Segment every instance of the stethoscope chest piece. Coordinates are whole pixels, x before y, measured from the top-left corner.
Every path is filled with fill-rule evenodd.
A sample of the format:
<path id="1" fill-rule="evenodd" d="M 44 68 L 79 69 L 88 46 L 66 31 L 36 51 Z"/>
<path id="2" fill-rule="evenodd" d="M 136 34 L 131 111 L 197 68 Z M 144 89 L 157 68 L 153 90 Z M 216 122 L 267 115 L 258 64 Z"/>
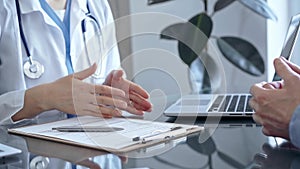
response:
<path id="1" fill-rule="evenodd" d="M 33 60 L 29 59 L 31 60 L 26 61 L 23 66 L 24 72 L 24 73 L 28 78 L 33 79 L 37 79 L 41 77 L 44 72 L 44 66 L 37 61 Z"/>

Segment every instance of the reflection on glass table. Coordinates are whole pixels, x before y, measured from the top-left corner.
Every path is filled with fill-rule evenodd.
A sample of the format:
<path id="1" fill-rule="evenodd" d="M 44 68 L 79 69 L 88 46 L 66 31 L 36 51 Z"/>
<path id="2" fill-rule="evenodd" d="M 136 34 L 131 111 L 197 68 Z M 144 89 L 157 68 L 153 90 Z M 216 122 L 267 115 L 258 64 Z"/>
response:
<path id="1" fill-rule="evenodd" d="M 10 146 L 3 144 L 0 143 L 0 169 L 9 168 L 10 166 L 17 165 L 21 163 L 21 160 L 19 158 L 15 157 L 16 154 L 20 154 L 22 151 L 18 149 L 11 146 Z"/>
<path id="2" fill-rule="evenodd" d="M 193 150 L 202 155 L 207 156 L 207 161 L 197 168 L 200 169 L 208 168 L 210 169 L 214 168 L 213 165 L 213 156 L 216 156 L 224 162 L 226 163 L 233 168 L 242 169 L 252 168 L 255 164 L 252 162 L 246 165 L 240 162 L 239 159 L 236 159 L 230 156 L 229 154 L 218 149 L 216 144 L 213 138 L 211 137 L 203 141 L 201 139 L 200 134 L 204 135 L 208 135 L 209 133 L 207 130 L 197 135 L 188 136 L 186 144 Z M 173 163 L 175 162 L 170 162 L 161 158 L 158 156 L 157 156 L 153 158 L 161 162 L 177 168 L 179 168 L 192 169 L 192 168 L 178 164 Z"/>
<path id="3" fill-rule="evenodd" d="M 89 168 L 96 169 L 100 168 L 104 169 L 108 168 L 122 168 L 122 162 L 127 160 L 126 158 L 120 157 L 106 152 L 96 151 L 89 149 L 79 148 L 81 147 L 62 144 L 57 144 L 54 142 L 46 142 L 41 140 L 35 139 L 26 138 L 13 135 L 7 133 L 7 128 L 3 126 L 0 126 L 0 143 L 7 145 L 12 146 L 23 151 L 18 154 L 0 160 L 1 164 L 0 169 L 4 168 L 7 169 L 41 169 L 45 168 L 50 169 L 57 169 L 84 168 Z"/>
<path id="4" fill-rule="evenodd" d="M 262 148 L 263 152 L 264 153 L 259 153 L 255 155 L 254 160 L 254 161 L 257 165 L 257 167 L 253 167 L 253 169 L 295 169 L 299 168 L 300 164 L 300 150 L 292 145 L 288 142 L 285 142 L 280 145 L 276 146 L 273 146 L 267 143 L 263 144 Z"/>
<path id="5" fill-rule="evenodd" d="M 109 152 L 97 150 L 96 149 L 88 148 L 66 144 L 34 138 L 28 137 L 23 137 L 27 141 L 28 151 L 34 154 L 37 154 L 39 159 L 35 164 L 35 166 L 38 165 L 45 166 L 45 164 L 49 163 L 47 160 L 48 157 L 55 158 L 67 161 L 77 165 L 83 166 L 89 168 L 95 169 L 102 168 L 116 168 L 114 169 L 122 168 L 122 163 L 126 163 L 128 157 L 141 158 L 145 158 L 151 156 L 151 157 L 162 152 L 167 151 L 173 148 L 178 144 L 186 141 L 186 137 L 174 140 L 164 143 L 134 151 L 129 152 L 125 154 L 110 154 Z M 106 164 L 111 163 L 107 166 L 101 166 L 102 163 L 97 163 L 96 157 L 97 158 L 102 156 L 109 156 L 110 162 L 103 162 Z"/>
<path id="6" fill-rule="evenodd" d="M 56 166 L 67 168 L 71 166 L 63 163 L 70 162 L 77 168 L 106 169 L 117 169 L 122 168 L 122 163 L 127 163 L 128 157 L 135 158 L 146 158 L 155 156 L 169 150 L 173 148 L 178 144 L 184 144 L 186 141 L 186 137 L 164 143 L 130 152 L 123 156 L 119 155 L 111 154 L 108 152 L 77 146 L 39 139 L 35 138 L 27 137 L 23 137 L 26 141 L 28 150 L 31 154 L 29 165 L 29 169 L 55 168 Z M 99 158 L 101 159 L 99 162 Z"/>
<path id="7" fill-rule="evenodd" d="M 44 140 L 33 138 L 28 137 L 24 137 L 27 143 L 28 149 L 28 151 L 32 153 L 38 155 L 32 160 L 37 160 L 34 162 L 30 161 L 30 165 L 37 166 L 39 165 L 44 166 L 43 168 L 47 168 L 46 166 L 47 166 L 49 162 L 48 157 L 60 159 L 73 163 L 78 165 L 96 169 L 101 168 L 97 163 L 93 162 L 91 158 L 98 156 L 102 156 L 110 154 L 109 153 L 102 151 L 96 151 L 92 149 L 89 149 L 71 145 L 60 143 Z M 121 160 L 125 160 L 125 158 L 121 157 L 120 158 Z"/>
<path id="8" fill-rule="evenodd" d="M 247 125 L 222 125 L 210 135 L 211 129 L 209 128 L 199 134 L 188 136 L 186 142 L 181 144 L 166 152 L 154 157 L 145 159 L 128 159 L 128 163 L 124 167 L 142 167 L 172 169 L 201 169 L 203 168 L 208 169 L 212 168 L 217 169 L 240 169 L 238 168 L 249 169 L 257 165 L 254 162 L 253 158 L 257 153 L 261 152 L 261 144 L 268 142 L 268 138 L 261 133 L 261 127 L 257 127 L 256 125 Z M 208 135 L 211 137 L 203 137 L 203 135 Z M 209 138 L 205 140 L 201 140 L 201 138 Z"/>
<path id="9" fill-rule="evenodd" d="M 13 155 L 14 156 L 5 157 L 1 157 L 0 160 L 0 169 L 4 169 L 15 168 L 17 168 L 13 166 L 21 166 L 22 162 L 22 160 L 17 157 Z"/>
<path id="10" fill-rule="evenodd" d="M 300 151 L 285 141 L 281 142 L 277 141 L 277 146 L 273 137 L 268 137 L 262 134 L 261 127 L 250 123 L 237 124 L 231 123 L 221 124 L 212 134 L 209 127 L 203 132 L 199 134 L 191 135 L 175 142 L 163 145 L 158 145 L 133 152 L 127 156 L 116 155 L 97 150 L 48 141 L 44 141 L 37 139 L 20 137 L 8 134 L 5 128 L 0 128 L 0 143 L 12 146 L 22 150 L 22 153 L 14 156 L 5 162 L 13 162 L 5 166 L 9 169 L 30 169 L 31 165 L 35 168 L 57 168 L 62 169 L 67 168 L 69 169 L 75 166 L 79 169 L 87 168 L 118 169 L 134 169 L 141 168 L 162 169 L 199 169 L 203 168 L 210 169 L 236 169 L 240 168 L 244 169 L 271 168 L 297 168 L 300 164 Z M 200 135 L 209 135 L 213 134 L 205 140 L 201 140 Z"/>
<path id="11" fill-rule="evenodd" d="M 3 144 L 0 143 L 0 158 L 2 158 L 10 156 L 21 153 L 22 151 L 16 148 Z"/>

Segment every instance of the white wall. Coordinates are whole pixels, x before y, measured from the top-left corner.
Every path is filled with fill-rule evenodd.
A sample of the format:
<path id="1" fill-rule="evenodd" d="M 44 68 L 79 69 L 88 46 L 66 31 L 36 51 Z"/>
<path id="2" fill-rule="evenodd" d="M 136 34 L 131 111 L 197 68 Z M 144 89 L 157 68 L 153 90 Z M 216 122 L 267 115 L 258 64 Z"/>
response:
<path id="1" fill-rule="evenodd" d="M 131 24 L 132 30 L 132 34 L 136 34 L 136 32 L 142 32 L 142 34 L 132 37 L 132 47 L 134 55 L 134 61 L 133 71 L 140 74 L 134 79 L 136 81 L 144 86 L 149 86 L 149 89 L 153 89 L 150 85 L 156 86 L 156 89 L 163 91 L 166 95 L 175 95 L 179 93 L 186 93 L 190 92 L 190 87 L 188 81 L 188 75 L 187 66 L 178 58 L 177 45 L 176 41 L 161 40 L 159 37 L 161 31 L 168 26 L 174 23 L 183 22 L 185 18 L 189 18 L 202 8 L 201 4 L 199 0 L 189 0 L 189 4 L 184 1 L 173 1 L 166 3 L 152 6 L 148 6 L 146 0 L 130 0 L 131 14 L 135 14 L 140 15 L 133 18 Z M 187 8 L 189 12 L 184 12 L 181 7 Z M 156 12 L 155 14 L 151 13 L 152 14 L 146 12 Z M 175 88 L 171 88 L 171 86 L 178 86 Z M 140 73 L 141 69 L 145 73 Z M 169 81 L 170 77 L 174 81 Z M 143 76 L 147 73 L 148 77 Z"/>
<path id="2" fill-rule="evenodd" d="M 272 1 L 270 0 L 269 4 L 273 10 L 274 10 L 278 17 L 278 21 L 277 22 L 269 21 L 267 23 L 267 34 L 268 44 L 267 48 L 268 52 L 268 81 L 272 81 L 273 76 L 275 71 L 274 69 L 273 62 L 274 58 L 279 57 L 282 47 L 286 33 L 289 22 L 290 17 L 288 13 L 289 7 L 290 6 L 286 3 L 291 1 L 280 0 Z"/>

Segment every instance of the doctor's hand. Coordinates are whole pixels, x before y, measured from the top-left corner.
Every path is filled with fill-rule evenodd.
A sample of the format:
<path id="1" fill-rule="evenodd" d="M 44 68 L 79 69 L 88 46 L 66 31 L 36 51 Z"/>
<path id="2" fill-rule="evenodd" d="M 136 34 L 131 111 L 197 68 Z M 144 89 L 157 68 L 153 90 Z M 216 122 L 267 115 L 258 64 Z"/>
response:
<path id="1" fill-rule="evenodd" d="M 91 76 L 95 71 L 97 67 L 95 63 L 94 65 L 89 68 L 77 73 L 62 78 L 55 81 L 51 83 L 40 85 L 26 90 L 25 95 L 24 104 L 23 108 L 12 117 L 12 120 L 15 121 L 34 117 L 42 112 L 55 109 L 69 114 L 88 115 L 108 118 L 114 116 L 121 116 L 121 112 L 120 109 L 124 110 L 128 108 L 126 100 L 127 100 L 125 92 L 119 89 L 105 85 L 96 85 L 84 82 L 83 80 Z"/>
<path id="2" fill-rule="evenodd" d="M 123 79 L 124 72 L 121 70 L 113 70 L 107 77 L 103 85 L 107 85 L 121 90 L 125 92 L 125 97 L 127 98 L 123 101 L 126 101 L 128 106 L 125 110 L 129 112 L 130 113 L 138 115 L 143 115 L 144 111 L 148 112 L 152 111 L 152 105 L 147 99 L 149 98 L 149 94 L 143 88 L 136 84 L 124 78 Z"/>
<path id="3" fill-rule="evenodd" d="M 252 118 L 263 126 L 262 130 L 265 135 L 283 137 L 281 138 L 289 139 L 289 124 L 291 120 L 293 113 L 296 108 L 300 103 L 300 68 L 294 64 L 293 64 L 282 57 L 274 60 L 275 69 L 278 75 L 282 77 L 283 81 L 279 82 L 266 83 L 266 82 L 259 83 L 252 86 L 250 92 L 253 96 L 250 102 L 251 107 L 254 109 L 255 113 Z"/>
<path id="4" fill-rule="evenodd" d="M 126 100 L 126 96 L 125 92 L 117 88 L 105 85 L 96 85 L 84 82 L 83 80 L 91 76 L 95 71 L 97 66 L 94 64 L 93 66 L 87 69 L 61 79 L 55 82 L 51 85 L 58 95 L 53 97 L 57 99 L 52 99 L 53 106 L 57 104 L 56 109 L 65 112 L 72 114 L 85 115 L 99 116 L 108 117 L 117 116 L 121 116 L 121 110 L 127 109 L 128 107 Z M 64 104 L 58 104 L 60 103 L 66 103 Z"/>

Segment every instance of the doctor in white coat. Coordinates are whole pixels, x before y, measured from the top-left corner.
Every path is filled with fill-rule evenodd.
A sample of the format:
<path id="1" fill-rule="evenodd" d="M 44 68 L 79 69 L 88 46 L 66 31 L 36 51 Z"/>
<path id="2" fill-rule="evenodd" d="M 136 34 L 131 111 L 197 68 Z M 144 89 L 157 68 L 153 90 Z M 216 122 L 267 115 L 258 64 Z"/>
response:
<path id="1" fill-rule="evenodd" d="M 122 109 L 134 114 L 141 115 L 146 111 L 151 111 L 151 105 L 147 100 L 149 96 L 147 92 L 139 86 L 123 78 L 123 71 L 114 69 L 120 69 L 120 61 L 118 49 L 115 40 L 115 32 L 113 24 L 113 18 L 107 0 L 0 0 L 0 46 L 0 126 L 8 126 L 21 124 L 28 122 L 40 123 L 58 120 L 66 118 L 67 114 L 86 115 L 105 117 L 119 116 Z M 78 63 L 82 63 L 84 59 L 82 54 L 87 44 L 84 40 L 82 25 L 83 21 L 89 17 L 99 24 L 102 34 L 101 42 L 105 47 L 105 56 L 101 63 L 91 65 L 83 70 L 77 67 Z M 107 78 L 97 80 L 97 85 L 85 82 L 85 79 L 90 78 L 95 72 L 97 68 L 100 68 L 102 76 Z M 63 163 L 51 163 L 52 168 L 67 168 L 71 166 Z M 105 158 L 93 159 L 99 162 L 102 160 L 111 159 L 111 154 Z M 110 164 L 120 167 L 119 161 L 114 158 L 116 161 Z M 86 28 L 87 33 L 94 33 L 95 30 Z M 28 65 L 33 66 L 29 73 Z M 23 153 L 26 159 L 29 154 Z"/>
<path id="2" fill-rule="evenodd" d="M 119 70 L 112 71 L 120 68 L 120 62 L 117 44 L 115 41 L 115 33 L 113 25 L 113 18 L 107 0 L 2 0 L 0 3 L 0 56 L 0 124 L 14 124 L 28 119 L 36 121 L 37 123 L 49 121 L 53 121 L 66 118 L 66 114 L 88 115 L 104 117 L 120 116 L 122 109 L 134 114 L 142 115 L 144 111 L 151 111 L 151 104 L 147 101 L 148 97 L 148 93 L 138 85 L 123 78 L 123 71 Z M 81 62 L 86 43 L 83 39 L 82 21 L 90 15 L 99 25 L 102 32 L 102 41 L 107 51 L 101 65 L 94 64 L 83 70 L 78 71 L 76 65 Z M 96 85 L 83 81 L 87 78 L 91 78 L 98 66 L 104 71 L 100 72 L 107 77 L 103 82 Z M 41 75 L 37 78 L 26 74 L 26 64 L 32 65 L 32 63 L 40 63 L 44 71 L 41 71 L 41 67 L 35 67 Z M 90 32 L 95 31 L 91 28 Z"/>

